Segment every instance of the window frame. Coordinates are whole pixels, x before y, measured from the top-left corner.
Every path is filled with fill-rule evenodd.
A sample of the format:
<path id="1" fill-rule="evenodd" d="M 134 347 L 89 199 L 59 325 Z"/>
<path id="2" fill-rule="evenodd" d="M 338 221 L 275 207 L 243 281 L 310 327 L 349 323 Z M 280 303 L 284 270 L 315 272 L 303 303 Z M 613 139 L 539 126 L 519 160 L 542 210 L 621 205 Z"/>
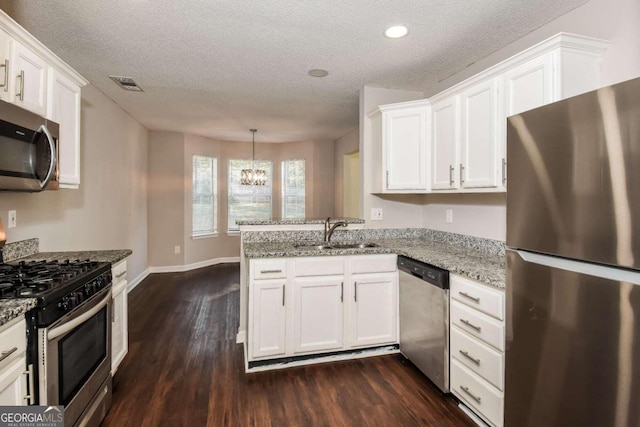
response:
<path id="1" fill-rule="evenodd" d="M 227 161 L 228 168 L 227 169 L 227 227 L 226 229 L 227 235 L 238 235 L 240 232 L 239 228 L 236 224 L 232 224 L 231 217 L 231 210 L 232 206 L 231 199 L 233 190 L 231 181 L 233 172 L 232 162 L 245 162 L 254 165 L 256 169 L 262 169 L 261 165 L 269 165 L 270 173 L 267 174 L 267 184 L 264 186 L 248 186 L 246 187 L 261 188 L 267 187 L 270 189 L 269 194 L 269 219 L 273 218 L 273 204 L 274 200 L 273 191 L 274 191 L 273 184 L 273 177 L 274 173 L 272 160 L 254 159 L 256 160 L 234 158 Z M 240 167 L 239 171 L 246 168 L 245 166 Z M 233 185 L 243 185 L 235 183 Z M 232 225 L 236 227 L 232 229 Z"/>
<path id="2" fill-rule="evenodd" d="M 193 154 L 191 163 L 192 167 L 192 171 L 191 206 L 192 210 L 191 217 L 191 238 L 194 240 L 218 236 L 219 226 L 219 217 L 218 212 L 219 208 L 218 185 L 218 161 L 217 157 L 213 156 L 198 154 Z M 195 225 L 195 214 L 196 210 L 195 205 L 195 200 L 196 195 L 201 196 L 211 196 L 213 201 L 213 230 L 201 231 L 196 232 L 194 229 Z M 205 193 L 196 193 L 196 158 L 204 158 L 212 161 L 212 181 L 211 192 Z"/>
<path id="3" fill-rule="evenodd" d="M 281 161 L 281 215 L 282 219 L 304 219 L 306 215 L 306 159 L 287 159 Z M 287 194 L 286 195 L 287 184 L 286 186 L 287 178 L 287 174 L 285 173 L 285 169 L 290 162 L 302 162 L 304 170 L 303 185 L 303 195 L 303 211 L 302 216 L 288 217 L 285 215 L 286 209 L 285 209 Z M 294 195 L 299 197 L 299 194 Z"/>

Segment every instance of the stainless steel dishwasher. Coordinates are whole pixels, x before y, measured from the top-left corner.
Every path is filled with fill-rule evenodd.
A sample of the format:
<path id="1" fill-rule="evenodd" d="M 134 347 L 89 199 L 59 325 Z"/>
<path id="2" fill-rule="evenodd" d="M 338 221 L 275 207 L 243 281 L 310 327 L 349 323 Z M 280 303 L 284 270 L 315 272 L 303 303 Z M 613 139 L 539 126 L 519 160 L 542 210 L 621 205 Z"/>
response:
<path id="1" fill-rule="evenodd" d="M 398 265 L 400 284 L 400 351 L 436 385 L 445 393 L 449 393 L 449 272 L 445 270 L 398 255 Z"/>

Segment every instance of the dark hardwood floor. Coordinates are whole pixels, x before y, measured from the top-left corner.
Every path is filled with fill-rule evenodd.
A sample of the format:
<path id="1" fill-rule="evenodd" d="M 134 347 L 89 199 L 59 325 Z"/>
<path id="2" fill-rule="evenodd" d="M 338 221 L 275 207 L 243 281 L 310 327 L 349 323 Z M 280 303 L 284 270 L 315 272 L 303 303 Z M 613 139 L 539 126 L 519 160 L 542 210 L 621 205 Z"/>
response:
<path id="1" fill-rule="evenodd" d="M 475 426 L 458 408 L 453 398 L 444 395 L 400 355 L 393 355 L 250 374 L 244 374 L 243 347 L 235 343 L 239 314 L 239 264 L 225 264 L 188 272 L 151 275 L 129 294 L 129 351 L 114 379 L 113 404 L 101 426 L 399 426 Z"/>

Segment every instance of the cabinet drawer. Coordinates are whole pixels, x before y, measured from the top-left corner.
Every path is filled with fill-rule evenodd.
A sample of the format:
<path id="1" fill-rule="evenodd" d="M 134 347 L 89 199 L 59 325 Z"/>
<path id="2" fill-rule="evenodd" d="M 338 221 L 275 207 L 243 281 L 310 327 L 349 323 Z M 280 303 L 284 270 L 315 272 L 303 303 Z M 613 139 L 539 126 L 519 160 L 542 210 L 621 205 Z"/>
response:
<path id="1" fill-rule="evenodd" d="M 390 255 L 385 254 L 381 255 L 367 255 L 351 256 L 351 274 L 369 273 L 394 272 L 397 270 L 397 255 Z"/>
<path id="2" fill-rule="evenodd" d="M 486 345 L 464 333 L 455 326 L 451 328 L 451 355 L 461 363 L 501 390 L 504 390 L 504 354 L 500 353 Z"/>
<path id="3" fill-rule="evenodd" d="M 127 264 L 126 260 L 123 260 L 112 266 L 112 280 L 114 284 L 126 279 L 127 268 Z"/>
<path id="4" fill-rule="evenodd" d="M 0 355 L 10 353 L 4 360 L 0 361 L 0 369 L 10 364 L 12 360 L 24 356 L 26 349 L 26 321 L 21 317 L 17 322 L 14 320 L 7 325 L 3 325 L 2 330 L 0 333 Z"/>
<path id="5" fill-rule="evenodd" d="M 319 257 L 299 258 L 295 260 L 295 277 L 314 276 L 319 276 L 340 275 L 344 274 L 345 260 L 343 257 L 336 257 L 327 256 L 323 257 Z"/>
<path id="6" fill-rule="evenodd" d="M 498 319 L 504 320 L 505 311 L 504 306 L 504 292 L 492 289 L 486 286 L 469 279 L 454 275 L 450 275 L 450 290 L 452 298 L 464 304 L 474 308 Z"/>
<path id="7" fill-rule="evenodd" d="M 504 395 L 488 383 L 480 378 L 461 364 L 456 360 L 452 360 L 451 369 L 451 391 L 470 407 L 485 417 L 490 422 L 496 426 L 502 426 L 504 422 Z"/>
<path id="8" fill-rule="evenodd" d="M 462 330 L 476 337 L 501 351 L 505 350 L 505 327 L 503 322 L 499 321 L 461 304 L 456 301 L 452 301 L 450 308 L 450 320 L 452 325 L 456 325 Z"/>
<path id="9" fill-rule="evenodd" d="M 253 271 L 253 279 L 271 279 L 286 278 L 286 259 L 265 259 L 263 260 L 252 260 L 251 264 Z"/>

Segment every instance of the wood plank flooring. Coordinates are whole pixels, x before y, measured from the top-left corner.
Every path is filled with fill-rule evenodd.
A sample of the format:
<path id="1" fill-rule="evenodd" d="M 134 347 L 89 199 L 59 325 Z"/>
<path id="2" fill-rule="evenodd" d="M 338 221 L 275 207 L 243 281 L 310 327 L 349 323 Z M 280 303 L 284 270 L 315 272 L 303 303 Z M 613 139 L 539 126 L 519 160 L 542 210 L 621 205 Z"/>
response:
<path id="1" fill-rule="evenodd" d="M 225 264 L 187 272 L 151 275 L 129 294 L 129 351 L 114 379 L 113 404 L 101 426 L 107 427 L 138 426 L 336 426 L 474 426 L 451 397 L 442 395 L 417 369 L 400 355 L 393 355 L 250 374 L 244 374 L 243 347 L 235 343 L 239 314 L 239 264 Z"/>

